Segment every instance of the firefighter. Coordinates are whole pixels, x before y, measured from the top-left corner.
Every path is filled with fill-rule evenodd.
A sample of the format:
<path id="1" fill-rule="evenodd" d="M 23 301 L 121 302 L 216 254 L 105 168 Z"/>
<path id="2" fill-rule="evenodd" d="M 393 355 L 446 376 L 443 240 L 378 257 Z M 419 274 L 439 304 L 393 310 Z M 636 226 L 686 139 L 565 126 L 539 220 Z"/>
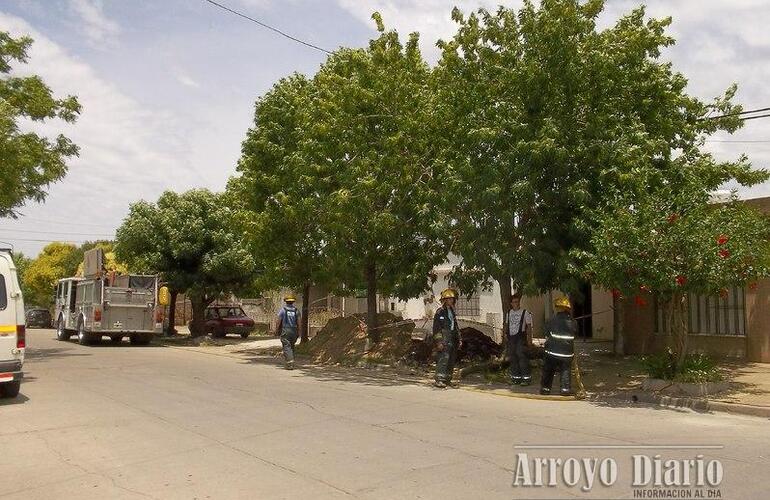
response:
<path id="1" fill-rule="evenodd" d="M 444 388 L 450 386 L 460 340 L 456 315 L 454 309 L 457 297 L 455 290 L 448 288 L 440 294 L 441 306 L 434 315 L 433 328 L 433 338 L 437 352 L 435 387 Z"/>
<path id="2" fill-rule="evenodd" d="M 286 370 L 294 370 L 294 347 L 298 338 L 298 327 L 300 320 L 301 313 L 294 305 L 296 299 L 293 294 L 289 294 L 284 298 L 285 304 L 279 312 L 278 317 L 279 320 L 275 335 L 280 336 L 284 357 Z"/>
<path id="3" fill-rule="evenodd" d="M 550 396 L 553 379 L 556 372 L 560 374 L 560 395 L 572 395 L 571 384 L 571 366 L 574 353 L 574 342 L 576 327 L 571 315 L 571 305 L 568 297 L 559 297 L 554 302 L 555 313 L 548 321 L 545 326 L 545 355 L 542 373 L 541 394 Z"/>

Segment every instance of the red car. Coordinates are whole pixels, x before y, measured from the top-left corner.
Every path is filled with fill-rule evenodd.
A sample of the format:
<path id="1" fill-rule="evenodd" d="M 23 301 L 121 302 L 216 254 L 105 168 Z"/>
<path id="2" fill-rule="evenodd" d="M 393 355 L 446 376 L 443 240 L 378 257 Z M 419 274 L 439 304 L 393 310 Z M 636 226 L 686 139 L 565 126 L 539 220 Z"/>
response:
<path id="1" fill-rule="evenodd" d="M 255 328 L 255 322 L 250 318 L 246 314 L 240 306 L 211 306 L 206 309 L 205 315 L 206 323 L 206 333 L 210 333 L 212 337 L 219 338 L 224 337 L 228 334 L 237 334 L 246 339 Z"/>

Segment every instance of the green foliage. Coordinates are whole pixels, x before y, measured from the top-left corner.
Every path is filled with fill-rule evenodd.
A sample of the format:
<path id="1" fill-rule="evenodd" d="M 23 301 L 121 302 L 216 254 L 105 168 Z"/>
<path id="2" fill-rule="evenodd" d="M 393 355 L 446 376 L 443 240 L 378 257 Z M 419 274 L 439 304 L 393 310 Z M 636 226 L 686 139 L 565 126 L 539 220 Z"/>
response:
<path id="1" fill-rule="evenodd" d="M 732 179 L 748 185 L 763 176 L 752 172 L 744 157 L 733 163 L 719 163 L 701 149 L 703 136 L 719 130 L 734 131 L 741 123 L 736 117 L 703 121 L 708 114 L 734 114 L 741 109 L 731 103 L 735 88 L 709 104 L 686 94 L 687 80 L 659 56 L 674 40 L 665 33 L 671 19 L 646 19 L 644 8 L 636 8 L 608 29 L 598 30 L 595 22 L 604 5 L 604 1 L 552 0 L 537 4 L 528 0 L 520 10 L 501 7 L 494 13 L 483 9 L 466 17 L 457 8 L 452 14 L 459 27 L 453 39 L 439 43 L 444 53 L 434 76 L 437 116 L 434 122 L 439 140 L 443 139 L 439 160 L 447 194 L 443 199 L 453 222 L 450 230 L 452 249 L 463 258 L 457 274 L 470 276 L 470 281 L 513 278 L 518 287 L 533 291 L 555 288 L 572 291 L 581 277 L 570 267 L 572 250 L 585 248 L 591 234 L 591 213 L 618 193 L 643 192 L 654 178 L 645 172 L 656 172 L 659 186 L 683 176 L 698 176 L 710 190 Z"/>
<path id="2" fill-rule="evenodd" d="M 194 313 L 193 321 L 198 329 L 195 333 L 200 333 L 203 311 L 208 304 L 224 293 L 237 291 L 252 284 L 255 270 L 254 260 L 243 240 L 245 235 L 241 232 L 237 212 L 226 205 L 224 195 L 216 194 L 204 189 L 198 189 L 179 194 L 167 190 L 155 204 L 143 201 L 132 204 L 128 215 L 117 232 L 115 250 L 117 258 L 139 272 L 161 273 L 173 290 L 186 293 L 193 303 Z"/>
<path id="3" fill-rule="evenodd" d="M 74 96 L 58 99 L 54 97 L 51 90 L 39 76 L 11 76 L 13 62 L 27 63 L 27 52 L 32 42 L 30 37 L 13 38 L 6 32 L 0 31 L 0 159 L 0 217 L 15 217 L 17 209 L 28 200 L 43 201 L 46 195 L 45 189 L 52 183 L 61 179 L 67 172 L 66 159 L 78 155 L 78 147 L 62 134 L 52 140 L 31 132 L 23 132 L 18 124 L 25 121 L 42 122 L 48 119 L 57 118 L 73 123 L 82 109 Z"/>
<path id="4" fill-rule="evenodd" d="M 74 276 L 83 257 L 83 252 L 74 245 L 55 242 L 47 245 L 35 259 L 28 262 L 25 269 L 20 273 L 26 305 L 34 306 L 49 307 L 53 304 L 54 294 L 54 288 L 58 280 Z"/>
<path id="5" fill-rule="evenodd" d="M 404 45 L 395 31 L 385 31 L 381 18 L 375 13 L 374 18 L 381 34 L 364 49 L 341 49 L 330 56 L 314 78 L 313 120 L 306 129 L 308 163 L 312 165 L 309 175 L 330 193 L 325 200 L 322 223 L 326 255 L 334 278 L 349 289 L 368 287 L 376 286 L 378 293 L 404 298 L 413 297 L 426 288 L 432 267 L 446 256 L 440 251 L 432 231 L 435 225 L 432 137 L 424 132 L 430 116 L 429 69 L 418 48 L 418 35 L 413 33 Z"/>
<path id="6" fill-rule="evenodd" d="M 652 378 L 688 383 L 695 383 L 718 382 L 724 380 L 724 375 L 712 358 L 702 353 L 691 354 L 687 356 L 681 368 L 677 369 L 677 354 L 669 348 L 664 353 L 642 357 L 642 365 L 647 375 Z"/>

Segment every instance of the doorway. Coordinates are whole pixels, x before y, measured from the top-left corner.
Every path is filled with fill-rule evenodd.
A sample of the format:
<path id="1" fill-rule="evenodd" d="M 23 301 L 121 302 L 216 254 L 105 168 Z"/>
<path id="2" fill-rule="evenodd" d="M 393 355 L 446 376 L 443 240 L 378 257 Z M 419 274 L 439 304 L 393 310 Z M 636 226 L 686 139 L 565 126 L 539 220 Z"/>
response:
<path id="1" fill-rule="evenodd" d="M 576 336 L 583 338 L 592 338 L 593 329 L 592 320 L 592 288 L 590 283 L 584 283 L 579 286 L 578 292 L 574 294 L 572 298 L 573 308 L 573 316 L 576 320 L 577 329 Z"/>

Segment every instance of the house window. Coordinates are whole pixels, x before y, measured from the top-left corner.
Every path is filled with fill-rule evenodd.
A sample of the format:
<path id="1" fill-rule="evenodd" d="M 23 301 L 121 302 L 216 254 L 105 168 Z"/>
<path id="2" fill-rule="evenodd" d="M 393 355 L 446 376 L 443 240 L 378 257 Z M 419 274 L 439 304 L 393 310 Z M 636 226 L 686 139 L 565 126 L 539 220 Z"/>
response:
<path id="1" fill-rule="evenodd" d="M 455 309 L 457 316 L 466 317 L 476 317 L 480 315 L 480 300 L 478 295 L 475 294 L 470 296 L 460 296 L 457 300 L 455 307 Z"/>
<path id="2" fill-rule="evenodd" d="M 689 333 L 695 335 L 722 335 L 745 336 L 745 296 L 744 289 L 739 287 L 729 288 L 726 297 L 714 296 L 705 296 L 690 294 L 688 298 L 689 305 L 688 318 L 688 325 Z M 655 332 L 660 333 L 666 331 L 667 313 L 665 306 L 655 301 L 655 311 L 656 317 Z"/>

